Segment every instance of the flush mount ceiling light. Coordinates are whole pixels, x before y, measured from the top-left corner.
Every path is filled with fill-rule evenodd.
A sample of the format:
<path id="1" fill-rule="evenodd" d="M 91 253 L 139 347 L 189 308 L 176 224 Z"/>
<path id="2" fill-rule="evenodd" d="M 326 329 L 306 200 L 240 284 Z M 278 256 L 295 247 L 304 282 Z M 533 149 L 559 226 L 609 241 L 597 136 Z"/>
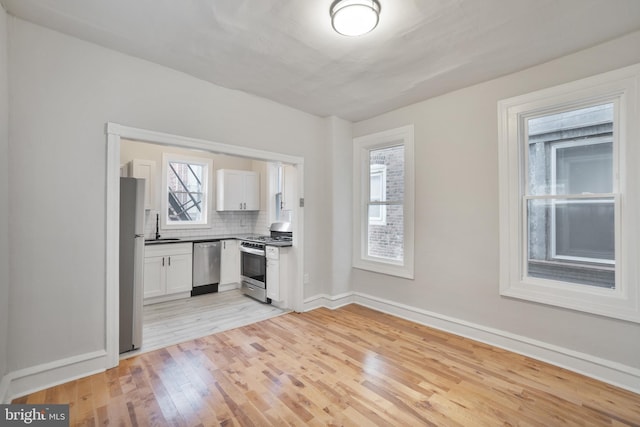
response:
<path id="1" fill-rule="evenodd" d="M 380 9 L 380 3 L 376 0 L 335 0 L 331 6 L 330 13 L 333 27 L 336 32 L 346 36 L 357 36 L 365 34 L 374 29 L 378 24 Z"/>

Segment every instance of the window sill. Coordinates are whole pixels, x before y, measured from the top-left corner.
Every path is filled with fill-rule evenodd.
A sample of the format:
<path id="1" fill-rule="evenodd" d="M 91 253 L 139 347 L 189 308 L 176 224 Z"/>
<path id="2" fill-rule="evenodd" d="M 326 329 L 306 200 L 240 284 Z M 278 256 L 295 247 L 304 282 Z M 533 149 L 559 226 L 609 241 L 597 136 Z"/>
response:
<path id="1" fill-rule="evenodd" d="M 387 263 L 367 260 L 358 260 L 353 263 L 353 268 L 387 275 L 397 277 L 414 280 L 414 275 L 413 268 L 410 268 L 404 265 Z"/>

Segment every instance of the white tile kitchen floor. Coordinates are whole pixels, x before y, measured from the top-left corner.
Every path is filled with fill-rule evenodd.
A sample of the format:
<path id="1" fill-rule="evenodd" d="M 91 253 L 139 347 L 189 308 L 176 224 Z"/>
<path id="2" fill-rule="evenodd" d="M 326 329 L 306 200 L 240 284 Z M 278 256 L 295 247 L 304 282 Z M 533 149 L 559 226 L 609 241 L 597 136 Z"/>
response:
<path id="1" fill-rule="evenodd" d="M 230 290 L 222 292 L 201 295 L 194 297 L 144 306 L 143 335 L 143 343 L 140 349 L 122 354 L 120 359 L 131 357 L 149 351 L 165 347 L 264 320 L 286 313 L 286 311 L 269 304 L 264 304 L 245 296 L 238 290 Z"/>

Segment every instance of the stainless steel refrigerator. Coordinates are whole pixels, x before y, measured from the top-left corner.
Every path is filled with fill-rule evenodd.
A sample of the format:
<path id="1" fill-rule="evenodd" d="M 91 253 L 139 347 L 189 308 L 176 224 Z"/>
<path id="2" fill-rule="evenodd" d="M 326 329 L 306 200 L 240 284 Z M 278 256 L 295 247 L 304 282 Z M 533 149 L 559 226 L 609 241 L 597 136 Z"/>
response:
<path id="1" fill-rule="evenodd" d="M 120 223 L 119 268 L 119 352 L 123 353 L 140 347 L 142 343 L 143 282 L 144 256 L 144 180 L 135 178 L 120 178 Z"/>

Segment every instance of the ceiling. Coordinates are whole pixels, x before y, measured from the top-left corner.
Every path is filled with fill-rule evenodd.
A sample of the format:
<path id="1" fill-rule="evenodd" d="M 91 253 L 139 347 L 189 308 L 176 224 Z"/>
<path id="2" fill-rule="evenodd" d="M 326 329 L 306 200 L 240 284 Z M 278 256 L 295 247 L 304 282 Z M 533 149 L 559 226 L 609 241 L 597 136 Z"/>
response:
<path id="1" fill-rule="evenodd" d="M 109 48 L 172 68 L 218 85 L 251 93 L 320 116 L 334 115 L 352 121 L 359 121 L 393 109 L 532 66 L 640 29 L 640 0 L 380 0 L 382 8 L 379 26 L 371 33 L 358 37 L 342 37 L 332 30 L 328 13 L 331 0 L 0 0 L 9 14 Z"/>

